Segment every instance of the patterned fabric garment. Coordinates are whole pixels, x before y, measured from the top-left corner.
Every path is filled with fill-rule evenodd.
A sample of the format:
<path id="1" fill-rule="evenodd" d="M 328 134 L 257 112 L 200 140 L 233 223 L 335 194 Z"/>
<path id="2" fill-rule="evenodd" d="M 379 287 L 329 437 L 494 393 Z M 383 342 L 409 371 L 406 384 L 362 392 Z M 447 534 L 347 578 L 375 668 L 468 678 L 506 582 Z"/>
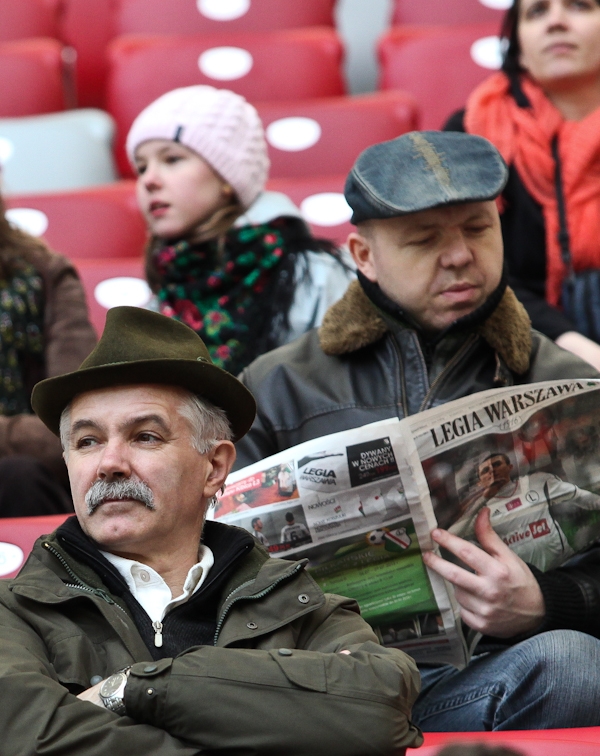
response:
<path id="1" fill-rule="evenodd" d="M 25 364 L 31 361 L 43 362 L 43 312 L 44 304 L 42 280 L 31 264 L 23 262 L 18 272 L 9 280 L 0 280 L 0 415 L 10 416 L 23 413 L 31 413 L 29 397 L 31 387 L 25 386 L 23 377 Z"/>
<path id="2" fill-rule="evenodd" d="M 287 219 L 278 219 L 275 223 L 235 228 L 226 235 L 224 244 L 220 245 L 215 241 L 194 245 L 184 241 L 160 248 L 154 254 L 154 262 L 161 279 L 161 287 L 157 292 L 162 313 L 186 323 L 198 333 L 204 341 L 215 364 L 235 374 L 261 352 L 259 344 L 265 343 L 265 337 L 275 326 L 277 315 L 285 314 L 283 320 L 278 319 L 277 328 L 284 322 L 293 297 L 293 272 L 297 254 L 286 252 L 285 228 Z"/>

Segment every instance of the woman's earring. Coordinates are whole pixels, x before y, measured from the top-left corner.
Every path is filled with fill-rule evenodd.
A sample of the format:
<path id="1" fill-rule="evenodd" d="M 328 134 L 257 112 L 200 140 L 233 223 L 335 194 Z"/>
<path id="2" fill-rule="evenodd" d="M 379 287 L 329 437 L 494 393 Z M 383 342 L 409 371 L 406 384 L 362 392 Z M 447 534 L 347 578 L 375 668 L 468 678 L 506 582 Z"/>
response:
<path id="1" fill-rule="evenodd" d="M 223 193 L 226 197 L 230 197 L 234 195 L 234 191 L 231 185 L 227 183 L 224 183 L 222 189 Z"/>

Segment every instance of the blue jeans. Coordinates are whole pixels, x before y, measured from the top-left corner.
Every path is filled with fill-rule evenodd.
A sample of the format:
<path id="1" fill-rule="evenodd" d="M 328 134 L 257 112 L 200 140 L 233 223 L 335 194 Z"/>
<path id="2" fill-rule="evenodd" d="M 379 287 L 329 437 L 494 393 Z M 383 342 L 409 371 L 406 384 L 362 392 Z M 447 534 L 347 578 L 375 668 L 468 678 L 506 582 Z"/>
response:
<path id="1" fill-rule="evenodd" d="M 448 665 L 422 665 L 420 669 L 422 680 L 422 691 L 413 709 L 413 721 L 427 732 L 479 731 L 564 728 L 600 725 L 600 640 L 568 629 L 540 634 L 509 648 L 474 657 L 467 667 L 460 671 Z"/>

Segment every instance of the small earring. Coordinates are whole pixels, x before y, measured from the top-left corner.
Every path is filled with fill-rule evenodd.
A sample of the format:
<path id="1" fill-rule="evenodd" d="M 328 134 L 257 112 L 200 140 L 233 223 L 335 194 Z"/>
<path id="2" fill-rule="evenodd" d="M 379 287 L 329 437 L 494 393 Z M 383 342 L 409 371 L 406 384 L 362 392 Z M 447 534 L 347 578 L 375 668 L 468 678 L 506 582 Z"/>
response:
<path id="1" fill-rule="evenodd" d="M 209 500 L 209 507 L 211 508 L 215 508 L 218 504 L 219 503 L 218 499 L 216 495 L 213 495 Z M 221 496 L 224 495 L 226 484 L 223 484 L 220 489 L 220 492 Z"/>
<path id="2" fill-rule="evenodd" d="M 234 193 L 234 191 L 231 185 L 227 183 L 226 182 L 223 186 L 222 190 L 224 195 L 228 197 L 231 197 Z"/>

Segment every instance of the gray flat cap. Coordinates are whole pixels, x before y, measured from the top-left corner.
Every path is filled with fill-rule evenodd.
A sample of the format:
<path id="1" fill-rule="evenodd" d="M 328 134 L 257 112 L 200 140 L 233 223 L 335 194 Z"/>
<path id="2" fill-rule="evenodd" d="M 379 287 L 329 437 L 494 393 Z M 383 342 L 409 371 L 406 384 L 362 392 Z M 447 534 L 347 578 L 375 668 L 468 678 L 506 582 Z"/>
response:
<path id="1" fill-rule="evenodd" d="M 508 169 L 499 152 L 488 140 L 478 136 L 456 132 L 423 131 L 407 133 L 395 139 L 371 146 L 360 154 L 346 180 L 345 197 L 353 212 L 351 222 L 356 224 L 366 220 L 389 218 L 451 204 L 492 200 L 500 194 L 508 178 Z"/>

